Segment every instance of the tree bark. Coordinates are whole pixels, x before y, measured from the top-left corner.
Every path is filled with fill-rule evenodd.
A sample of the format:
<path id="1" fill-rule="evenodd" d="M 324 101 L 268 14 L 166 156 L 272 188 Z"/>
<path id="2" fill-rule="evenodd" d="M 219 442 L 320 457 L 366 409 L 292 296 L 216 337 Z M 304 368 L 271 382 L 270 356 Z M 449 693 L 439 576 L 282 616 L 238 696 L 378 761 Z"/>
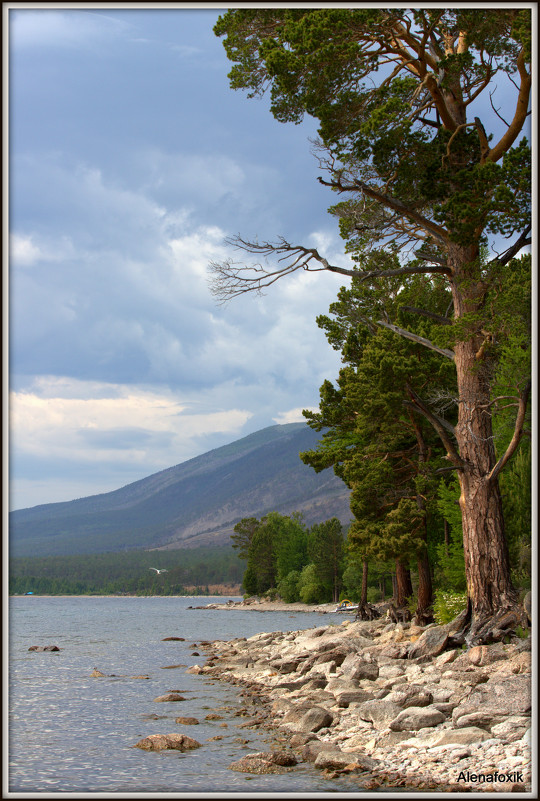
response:
<path id="1" fill-rule="evenodd" d="M 364 560 L 363 563 L 362 580 L 362 584 L 360 605 L 364 607 L 367 603 L 367 596 L 368 574 L 368 564 L 367 560 Z"/>
<path id="2" fill-rule="evenodd" d="M 457 342 L 454 349 L 458 391 L 458 421 L 454 431 L 459 451 L 458 475 L 461 491 L 459 500 L 462 516 L 465 567 L 471 616 L 469 635 L 469 642 L 479 642 L 488 620 L 500 616 L 517 607 L 517 594 L 511 582 L 509 556 L 505 534 L 502 502 L 497 478 L 491 478 L 490 474 L 496 462 L 491 415 L 486 412 L 490 399 L 490 383 L 483 357 L 477 358 L 483 342 L 483 335 L 477 334 Z M 466 314 L 480 311 L 486 289 L 479 279 L 474 280 L 473 275 L 478 269 L 473 263 L 478 255 L 477 249 L 455 246 L 450 249 L 449 258 L 453 273 L 452 286 L 455 317 L 460 318 Z"/>
<path id="3" fill-rule="evenodd" d="M 434 619 L 431 610 L 433 595 L 431 569 L 427 548 L 425 548 L 417 561 L 419 581 L 418 586 L 418 592 L 417 607 L 415 613 L 416 620 L 419 625 L 426 625 Z"/>
<path id="4" fill-rule="evenodd" d="M 413 593 L 410 569 L 403 564 L 400 560 L 396 560 L 396 574 L 395 603 L 397 607 L 402 607 L 407 604 L 407 600 Z"/>

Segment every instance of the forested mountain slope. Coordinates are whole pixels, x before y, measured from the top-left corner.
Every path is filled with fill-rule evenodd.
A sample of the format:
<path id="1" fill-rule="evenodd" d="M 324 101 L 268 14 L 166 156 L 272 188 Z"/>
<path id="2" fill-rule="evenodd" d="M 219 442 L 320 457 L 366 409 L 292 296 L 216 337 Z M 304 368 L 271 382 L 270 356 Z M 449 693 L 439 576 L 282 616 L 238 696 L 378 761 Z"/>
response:
<path id="1" fill-rule="evenodd" d="M 295 511 L 303 512 L 306 524 L 313 524 L 337 515 L 346 524 L 352 518 L 349 509 L 349 489 L 329 469 L 317 474 L 299 459 L 300 452 L 314 447 L 320 435 L 303 423 L 269 427 L 229 444 L 111 492 L 61 503 L 48 504 L 10 512 L 10 556 L 37 556 L 94 553 L 142 548 L 177 548 L 227 544 L 235 523 L 247 516 L 260 517 L 271 510 L 289 514 Z"/>

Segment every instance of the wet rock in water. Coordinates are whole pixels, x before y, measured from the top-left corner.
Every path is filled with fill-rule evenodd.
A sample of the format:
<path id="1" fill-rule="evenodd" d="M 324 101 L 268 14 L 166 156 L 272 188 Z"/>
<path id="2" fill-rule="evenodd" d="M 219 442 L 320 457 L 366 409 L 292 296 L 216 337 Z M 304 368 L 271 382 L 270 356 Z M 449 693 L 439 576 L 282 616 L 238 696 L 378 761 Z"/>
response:
<path id="1" fill-rule="evenodd" d="M 94 669 L 90 675 L 90 677 L 106 677 L 106 674 L 105 674 L 100 671 L 96 669 Z"/>
<path id="2" fill-rule="evenodd" d="M 190 667 L 184 672 L 191 674 L 199 674 L 203 673 L 203 669 L 200 665 L 195 665 Z"/>
<path id="3" fill-rule="evenodd" d="M 309 742 L 314 741 L 318 741 L 317 736 L 313 733 L 299 733 L 292 736 L 290 740 L 290 746 L 297 748 L 305 746 Z"/>
<path id="4" fill-rule="evenodd" d="M 28 651 L 40 652 L 49 651 L 59 651 L 61 650 L 58 646 L 54 645 L 50 645 L 46 646 L 32 646 L 28 648 Z"/>
<path id="5" fill-rule="evenodd" d="M 180 716 L 175 719 L 175 722 L 179 724 L 186 725 L 197 725 L 199 724 L 199 720 L 197 718 L 193 717 L 184 717 Z"/>
<path id="6" fill-rule="evenodd" d="M 171 692 L 164 695 L 153 698 L 154 702 L 178 702 L 186 700 L 184 696 L 174 692 Z"/>
<path id="7" fill-rule="evenodd" d="M 210 713 L 205 716 L 205 720 L 221 720 L 224 718 L 220 715 L 215 713 Z"/>
<path id="8" fill-rule="evenodd" d="M 172 665 L 162 666 L 161 669 L 174 669 L 183 667 L 187 667 L 186 666 L 185 664 L 174 664 Z"/>
<path id="9" fill-rule="evenodd" d="M 321 751 L 317 756 L 314 762 L 314 766 L 319 769 L 335 769 L 342 770 L 346 768 L 359 770 L 362 771 L 371 770 L 379 764 L 377 760 L 371 758 L 367 755 L 355 752 L 351 752 L 347 753 L 340 750 L 328 751 Z"/>
<path id="10" fill-rule="evenodd" d="M 171 734 L 154 734 L 140 740 L 134 747 L 146 750 L 175 750 L 184 751 L 196 749 L 201 747 L 201 743 L 183 734 L 177 733 Z"/>
<path id="11" fill-rule="evenodd" d="M 394 731 L 417 731 L 423 728 L 436 726 L 441 723 L 446 719 L 444 714 L 434 707 L 410 707 L 401 711 L 395 719 L 390 722 L 389 728 Z"/>
<path id="12" fill-rule="evenodd" d="M 163 642 L 170 641 L 185 641 L 185 638 L 181 637 L 174 636 L 170 636 L 162 639 Z"/>
<path id="13" fill-rule="evenodd" d="M 319 754 L 325 752 L 331 752 L 340 751 L 339 747 L 332 743 L 324 742 L 317 739 L 306 743 L 302 749 L 301 754 L 302 760 L 306 762 L 314 762 Z"/>
<path id="14" fill-rule="evenodd" d="M 244 757 L 237 761 L 230 764 L 229 769 L 239 772 L 258 774 L 256 775 L 284 773 L 289 771 L 291 767 L 297 764 L 295 757 L 285 752 L 255 752 Z"/>

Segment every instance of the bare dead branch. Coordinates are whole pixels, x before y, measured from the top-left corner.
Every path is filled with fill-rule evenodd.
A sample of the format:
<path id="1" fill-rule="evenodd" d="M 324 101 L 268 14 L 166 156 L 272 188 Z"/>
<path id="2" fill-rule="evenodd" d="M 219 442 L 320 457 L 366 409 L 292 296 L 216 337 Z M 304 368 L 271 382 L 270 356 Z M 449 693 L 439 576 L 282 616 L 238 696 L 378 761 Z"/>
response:
<path id="1" fill-rule="evenodd" d="M 403 306 L 400 308 L 404 311 L 426 317 L 432 319 L 440 324 L 445 325 L 452 325 L 452 320 L 447 317 L 422 309 L 414 307 L 408 306 Z"/>
<path id="2" fill-rule="evenodd" d="M 283 237 L 275 243 L 265 242 L 249 242 L 239 235 L 225 240 L 226 244 L 231 245 L 237 249 L 266 259 L 270 257 L 275 258 L 280 266 L 273 268 L 268 265 L 258 262 L 248 265 L 228 259 L 220 263 L 211 261 L 208 268 L 211 275 L 208 283 L 211 293 L 223 304 L 240 295 L 250 292 L 260 294 L 278 280 L 299 270 L 312 272 L 325 270 L 350 277 L 355 276 L 358 271 L 330 264 L 316 249 L 288 243 Z"/>
<path id="3" fill-rule="evenodd" d="M 454 360 L 455 356 L 454 352 L 451 350 L 439 347 L 430 341 L 422 337 L 400 328 L 390 323 L 385 322 L 378 319 L 377 324 L 390 330 L 405 338 L 422 345 L 443 355 L 452 360 Z"/>
<path id="4" fill-rule="evenodd" d="M 529 380 L 520 395 L 519 400 L 518 411 L 515 424 L 513 436 L 505 452 L 492 469 L 487 477 L 488 482 L 496 479 L 504 467 L 516 451 L 518 445 L 523 435 L 523 428 L 531 387 L 531 381 Z"/>
<path id="5" fill-rule="evenodd" d="M 406 387 L 411 401 L 404 401 L 405 405 L 412 408 L 426 417 L 435 429 L 447 451 L 447 457 L 456 467 L 460 468 L 464 467 L 464 463 L 450 438 L 449 434 L 454 435 L 454 429 L 450 423 L 432 412 L 424 403 L 413 389 L 407 383 Z"/>

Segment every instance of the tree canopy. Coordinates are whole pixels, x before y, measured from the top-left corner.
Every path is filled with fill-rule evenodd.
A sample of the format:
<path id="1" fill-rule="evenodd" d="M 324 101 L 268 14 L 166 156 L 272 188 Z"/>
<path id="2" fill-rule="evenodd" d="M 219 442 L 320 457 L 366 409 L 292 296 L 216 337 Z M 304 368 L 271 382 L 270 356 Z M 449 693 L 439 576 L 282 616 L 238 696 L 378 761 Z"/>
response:
<path id="1" fill-rule="evenodd" d="M 424 417 L 435 429 L 458 476 L 469 604 L 467 615 L 468 637 L 477 642 L 486 641 L 519 618 L 516 591 L 512 584 L 498 478 L 522 440 L 531 382 L 526 370 L 520 370 L 507 399 L 514 414 L 506 450 L 496 453 L 492 415 L 501 398 L 494 393 L 500 359 L 522 358 L 522 347 L 511 346 L 495 312 L 497 289 L 511 260 L 530 243 L 530 147 L 527 137 L 531 86 L 531 17 L 529 8 L 400 9 L 393 8 L 231 9 L 214 26 L 233 65 L 229 77 L 233 88 L 247 90 L 250 97 L 270 93 L 271 111 L 278 121 L 298 123 L 306 113 L 319 120 L 319 140 L 314 146 L 323 174 L 318 180 L 343 198 L 329 209 L 336 218 L 353 266 L 332 265 L 318 250 L 280 238 L 273 242 L 236 236 L 228 242 L 260 260 L 250 264 L 231 260 L 211 265 L 211 289 L 222 302 L 248 291 L 259 292 L 296 270 L 326 270 L 346 275 L 365 285 L 368 295 L 361 314 L 368 326 L 385 328 L 446 357 L 456 369 L 455 422 L 446 426 L 430 403 L 414 389 L 408 401 L 415 414 Z M 391 304 L 378 291 L 379 279 L 395 279 L 408 286 L 414 276 L 424 276 L 432 291 L 421 305 L 410 303 L 409 313 L 426 320 L 440 318 L 431 338 L 392 318 Z M 447 310 L 435 309 L 431 299 L 440 295 L 440 281 L 450 297 Z"/>

